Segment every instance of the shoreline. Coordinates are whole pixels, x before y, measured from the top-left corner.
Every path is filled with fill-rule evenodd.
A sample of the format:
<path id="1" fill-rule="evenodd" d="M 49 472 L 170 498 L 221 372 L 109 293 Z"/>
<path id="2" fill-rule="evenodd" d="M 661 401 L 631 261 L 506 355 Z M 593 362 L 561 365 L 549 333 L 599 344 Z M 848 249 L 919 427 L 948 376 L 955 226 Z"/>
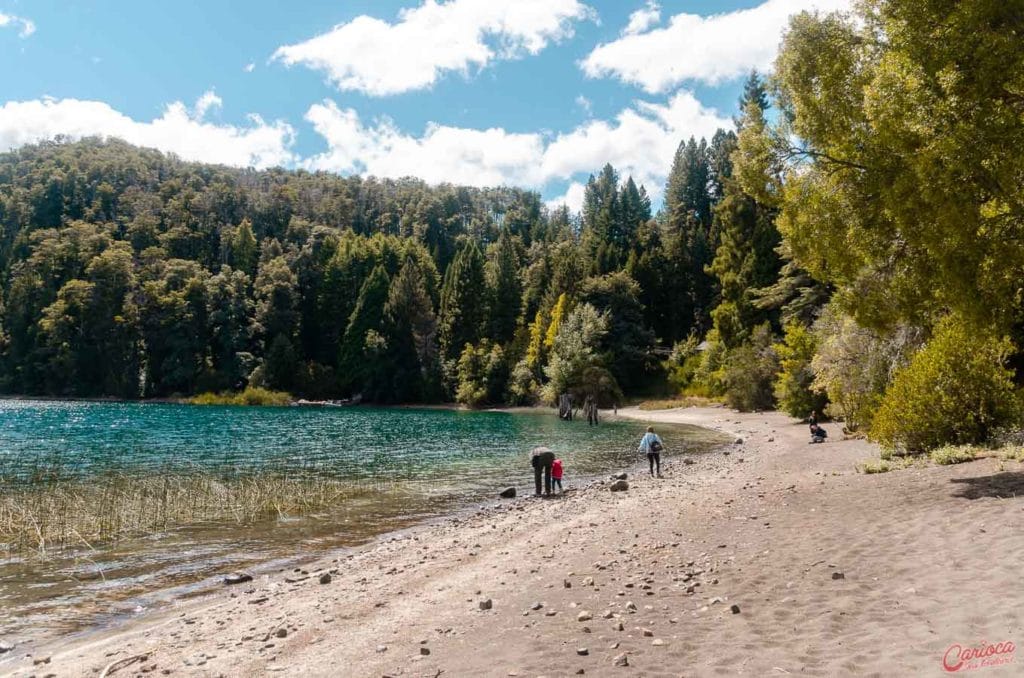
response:
<path id="1" fill-rule="evenodd" d="M 378 539 L 348 554 L 333 554 L 292 572 L 274 572 L 87 637 L 18 648 L 0 662 L 2 675 L 95 675 L 115 662 L 126 662 L 123 675 L 497 676 L 590 675 L 915 675 L 941 671 L 942 652 L 954 643 L 973 647 L 981 640 L 1019 642 L 1023 634 L 1015 554 L 1024 549 L 1024 537 L 1000 526 L 1019 522 L 1024 484 L 1016 461 L 1007 471 L 991 458 L 957 466 L 915 468 L 873 476 L 854 473 L 852 464 L 878 452 L 861 439 L 808 446 L 803 425 L 776 413 L 738 414 L 722 408 L 639 412 L 625 407 L 619 416 L 640 420 L 703 425 L 743 437 L 743 442 L 690 464 L 669 463 L 664 480 L 649 479 L 634 464 L 628 492 L 610 493 L 602 480 L 559 500 L 494 502 Z M 1012 667 L 992 667 L 985 675 L 1010 676 Z M 899 652 L 878 652 L 901 637 Z M 624 655 L 629 668 L 614 665 Z"/>

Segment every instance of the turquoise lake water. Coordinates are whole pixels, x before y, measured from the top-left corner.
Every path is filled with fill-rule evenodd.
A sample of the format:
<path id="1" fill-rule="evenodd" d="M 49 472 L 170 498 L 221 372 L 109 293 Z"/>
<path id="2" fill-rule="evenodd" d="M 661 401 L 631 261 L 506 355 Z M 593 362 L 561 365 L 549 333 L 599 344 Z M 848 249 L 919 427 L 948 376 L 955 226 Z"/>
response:
<path id="1" fill-rule="evenodd" d="M 44 469 L 82 478 L 113 472 L 143 475 L 192 469 L 233 476 L 269 471 L 347 480 L 367 488 L 345 504 L 313 516 L 263 523 L 183 526 L 99 546 L 87 552 L 58 553 L 44 561 L 19 555 L 0 559 L 0 636 L 42 627 L 54 633 L 80 629 L 165 603 L 215 580 L 223 571 L 286 559 L 314 556 L 326 550 L 359 544 L 375 536 L 494 497 L 500 488 L 515 484 L 521 493 L 533 492 L 528 450 L 544 444 L 564 460 L 566 488 L 633 463 L 644 423 L 612 420 L 590 428 L 585 421 L 564 422 L 547 413 L 470 412 L 436 409 L 206 407 L 174 404 L 0 400 L 0 483 L 24 483 Z M 714 433 L 692 427 L 659 427 L 669 455 L 704 452 L 723 441 Z"/>

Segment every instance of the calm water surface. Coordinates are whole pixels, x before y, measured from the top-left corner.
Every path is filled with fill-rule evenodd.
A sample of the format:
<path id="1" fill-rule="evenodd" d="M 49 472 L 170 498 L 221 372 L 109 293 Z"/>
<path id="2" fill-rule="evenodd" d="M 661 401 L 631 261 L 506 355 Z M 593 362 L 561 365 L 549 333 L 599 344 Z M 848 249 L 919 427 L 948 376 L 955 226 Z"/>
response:
<path id="1" fill-rule="evenodd" d="M 44 468 L 59 468 L 62 474 L 88 477 L 109 472 L 146 473 L 189 468 L 229 475 L 269 470 L 349 480 L 367 488 L 344 505 L 317 516 L 240 526 L 236 524 L 188 526 L 78 552 L 67 552 L 43 561 L 20 558 L 0 559 L 0 637 L 44 629 L 52 633 L 68 632 L 148 609 L 202 587 L 225 571 L 262 562 L 315 555 L 327 549 L 355 545 L 381 534 L 493 497 L 499 488 L 513 483 L 522 492 L 533 491 L 527 450 L 539 445 L 551 447 L 565 462 L 567 488 L 587 477 L 631 464 L 644 425 L 637 422 L 604 422 L 597 428 L 539 413 L 471 412 L 423 409 L 203 407 L 171 404 L 35 401 L 0 401 L 0 469 L 10 483 Z M 723 441 L 715 434 L 696 427 L 660 427 L 670 455 L 705 451 Z"/>

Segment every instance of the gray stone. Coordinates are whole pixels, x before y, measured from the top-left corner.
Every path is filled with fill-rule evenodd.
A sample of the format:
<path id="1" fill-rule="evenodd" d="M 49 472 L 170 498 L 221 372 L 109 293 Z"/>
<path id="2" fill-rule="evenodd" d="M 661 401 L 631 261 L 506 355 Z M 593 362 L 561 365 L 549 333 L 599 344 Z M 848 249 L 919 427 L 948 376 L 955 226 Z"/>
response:
<path id="1" fill-rule="evenodd" d="M 492 609 L 493 605 L 493 601 L 490 598 L 479 601 L 479 610 L 488 610 Z"/>
<path id="2" fill-rule="evenodd" d="M 581 622 L 591 620 L 592 616 L 591 612 L 585 610 L 580 612 L 577 616 L 577 621 Z"/>
<path id="3" fill-rule="evenodd" d="M 427 656 L 431 654 L 431 650 L 429 648 L 420 646 L 419 651 L 421 656 Z"/>
<path id="4" fill-rule="evenodd" d="M 628 476 L 628 474 L 624 472 L 611 476 L 613 480 L 627 480 Z"/>
<path id="5" fill-rule="evenodd" d="M 616 492 L 627 491 L 629 488 L 629 483 L 625 480 L 617 480 L 611 484 L 610 489 L 612 492 Z"/>
<path id="6" fill-rule="evenodd" d="M 283 638 L 287 637 L 288 633 L 287 629 L 285 628 L 279 628 L 275 633 L 274 635 L 279 638 Z"/>
<path id="7" fill-rule="evenodd" d="M 517 493 L 515 487 L 507 487 L 500 492 L 499 495 L 502 498 L 515 498 Z"/>
<path id="8" fill-rule="evenodd" d="M 629 666 L 628 657 L 626 653 L 622 653 L 614 657 L 613 662 L 613 666 L 624 667 Z"/>
<path id="9" fill-rule="evenodd" d="M 331 573 L 322 573 L 319 578 L 319 583 L 322 585 L 330 584 L 332 580 Z"/>
<path id="10" fill-rule="evenodd" d="M 583 647 L 576 649 L 577 655 L 581 656 L 585 656 L 589 655 L 589 651 L 588 648 Z"/>
<path id="11" fill-rule="evenodd" d="M 734 604 L 732 605 L 731 605 L 730 609 L 733 614 L 738 614 L 740 613 L 740 609 L 738 605 Z"/>
<path id="12" fill-rule="evenodd" d="M 840 580 L 845 579 L 845 577 L 844 573 L 840 572 L 833 572 L 832 575 L 832 579 L 835 580 Z"/>
<path id="13" fill-rule="evenodd" d="M 252 576 L 246 573 L 241 572 L 238 572 L 227 575 L 223 580 L 224 585 L 234 585 L 249 582 L 253 580 Z"/>
<path id="14" fill-rule="evenodd" d="M 0 654 L 4 654 L 12 651 L 15 649 L 15 645 L 12 643 L 4 641 L 0 641 Z"/>

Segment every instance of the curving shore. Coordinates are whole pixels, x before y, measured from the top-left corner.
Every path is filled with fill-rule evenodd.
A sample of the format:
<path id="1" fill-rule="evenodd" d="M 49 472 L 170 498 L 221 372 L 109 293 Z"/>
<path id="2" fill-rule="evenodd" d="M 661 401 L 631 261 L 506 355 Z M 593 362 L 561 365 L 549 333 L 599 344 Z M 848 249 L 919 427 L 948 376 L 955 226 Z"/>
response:
<path id="1" fill-rule="evenodd" d="M 1023 640 L 1019 571 L 1024 540 L 1018 526 L 1024 514 L 1024 466 L 987 459 L 959 466 L 914 468 L 871 477 L 855 473 L 854 464 L 878 452 L 860 439 L 808 446 L 804 426 L 778 413 L 737 414 L 718 407 L 654 412 L 620 409 L 619 417 L 707 426 L 743 439 L 725 452 L 702 456 L 691 466 L 670 458 L 661 481 L 630 468 L 630 490 L 614 494 L 599 483 L 550 502 L 527 499 L 490 503 L 476 513 L 417 528 L 339 557 L 323 558 L 300 571 L 274 572 L 105 631 L 40 645 L 24 638 L 0 658 L 0 675 L 368 676 L 602 676 L 939 675 L 976 649 L 1003 643 L 979 676 L 1020 675 L 1007 644 Z"/>

